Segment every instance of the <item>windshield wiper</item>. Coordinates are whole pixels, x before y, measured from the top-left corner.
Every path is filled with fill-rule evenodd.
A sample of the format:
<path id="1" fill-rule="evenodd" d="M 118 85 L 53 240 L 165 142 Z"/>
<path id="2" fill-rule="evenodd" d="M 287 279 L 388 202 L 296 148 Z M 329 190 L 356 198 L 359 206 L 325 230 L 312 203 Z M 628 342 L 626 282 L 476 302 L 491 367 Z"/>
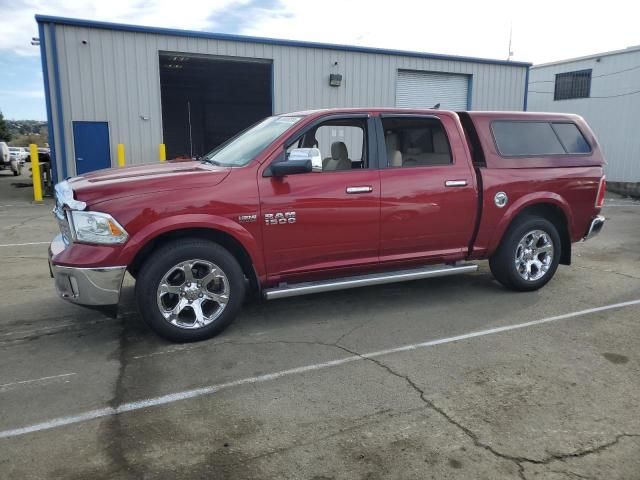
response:
<path id="1" fill-rule="evenodd" d="M 202 162 L 206 162 L 211 164 L 215 166 L 223 166 L 223 164 L 210 158 L 203 157 L 201 160 Z"/>

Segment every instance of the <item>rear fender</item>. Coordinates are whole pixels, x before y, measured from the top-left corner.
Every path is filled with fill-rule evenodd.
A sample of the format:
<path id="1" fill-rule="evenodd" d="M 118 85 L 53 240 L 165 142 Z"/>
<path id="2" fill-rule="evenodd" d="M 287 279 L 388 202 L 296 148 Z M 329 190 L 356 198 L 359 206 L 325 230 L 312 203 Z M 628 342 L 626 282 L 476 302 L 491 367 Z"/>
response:
<path id="1" fill-rule="evenodd" d="M 510 205 L 508 204 L 507 208 L 503 216 L 500 220 L 492 236 L 488 246 L 488 256 L 492 255 L 498 247 L 506 231 L 513 221 L 520 213 L 528 207 L 538 204 L 550 204 L 559 207 L 564 214 L 567 220 L 567 228 L 570 233 L 573 228 L 573 216 L 570 206 L 565 199 L 556 193 L 550 192 L 535 192 L 522 196 Z"/>

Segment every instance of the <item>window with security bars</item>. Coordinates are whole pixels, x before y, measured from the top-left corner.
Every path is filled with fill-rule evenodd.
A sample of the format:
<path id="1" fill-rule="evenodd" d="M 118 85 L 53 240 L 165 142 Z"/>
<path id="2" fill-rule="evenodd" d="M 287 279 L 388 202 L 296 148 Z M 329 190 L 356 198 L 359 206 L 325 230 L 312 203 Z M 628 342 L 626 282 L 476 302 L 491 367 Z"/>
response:
<path id="1" fill-rule="evenodd" d="M 556 74 L 555 79 L 554 100 L 560 100 L 580 98 L 587 98 L 590 96 L 590 92 L 592 69 L 577 71 Z"/>

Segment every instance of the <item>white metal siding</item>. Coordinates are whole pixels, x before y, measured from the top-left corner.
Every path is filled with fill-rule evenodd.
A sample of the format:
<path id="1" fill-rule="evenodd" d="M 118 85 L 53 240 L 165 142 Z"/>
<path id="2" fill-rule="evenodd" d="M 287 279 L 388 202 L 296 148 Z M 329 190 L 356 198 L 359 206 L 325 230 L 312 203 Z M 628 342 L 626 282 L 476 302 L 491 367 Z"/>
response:
<path id="1" fill-rule="evenodd" d="M 328 107 L 393 107 L 396 100 L 396 77 L 399 70 L 454 73 L 472 76 L 472 110 L 523 110 L 526 67 L 385 54 L 201 38 L 94 28 L 56 24 L 62 112 L 64 125 L 58 126 L 54 109 L 54 128 L 62 133 L 66 146 L 66 162 L 69 176 L 75 173 L 71 121 L 76 120 L 107 121 L 110 125 L 112 164 L 116 166 L 116 144 L 125 143 L 127 163 L 134 164 L 158 160 L 158 146 L 163 140 L 158 54 L 162 51 L 271 60 L 273 64 L 273 113 Z M 328 80 L 330 73 L 342 73 L 343 79 L 341 87 L 330 87 Z M 44 23 L 48 44 L 52 24 Z M 52 55 L 48 55 L 49 71 L 53 71 Z M 50 83 L 50 92 L 53 99 L 55 85 Z M 56 148 L 60 145 L 56 137 Z"/>
<path id="2" fill-rule="evenodd" d="M 605 168 L 608 180 L 618 182 L 640 182 L 640 137 L 637 126 L 640 113 L 640 93 L 638 93 L 640 82 L 640 49 L 610 55 L 552 64 L 532 68 L 530 75 L 528 111 L 539 111 L 574 113 L 585 118 L 597 137 L 608 163 Z M 592 68 L 592 76 L 590 98 L 554 101 L 555 74 Z"/>
<path id="3" fill-rule="evenodd" d="M 397 75 L 396 96 L 396 106 L 408 108 L 432 108 L 439 103 L 441 109 L 452 110 L 467 110 L 469 76 L 465 75 L 429 72 L 407 71 L 400 70 Z"/>

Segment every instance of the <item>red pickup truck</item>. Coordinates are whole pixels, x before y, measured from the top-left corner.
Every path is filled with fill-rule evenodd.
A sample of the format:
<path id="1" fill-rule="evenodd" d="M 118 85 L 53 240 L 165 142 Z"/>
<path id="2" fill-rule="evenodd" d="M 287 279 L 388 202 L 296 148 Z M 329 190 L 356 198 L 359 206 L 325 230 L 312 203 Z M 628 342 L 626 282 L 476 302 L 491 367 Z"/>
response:
<path id="1" fill-rule="evenodd" d="M 537 290 L 551 279 L 560 263 L 570 265 L 572 244 L 600 232 L 605 219 L 599 215 L 605 194 L 604 159 L 594 135 L 581 117 L 575 115 L 505 112 L 375 109 L 333 109 L 276 115 L 259 122 L 196 161 L 159 163 L 105 170 L 69 179 L 57 185 L 55 214 L 61 231 L 50 246 L 50 266 L 59 296 L 74 303 L 96 307 L 117 306 L 125 271 L 136 279 L 135 293 L 142 318 L 160 335 L 175 342 L 207 339 L 223 330 L 237 314 L 248 292 L 257 292 L 267 299 L 476 271 L 473 260 L 488 259 L 494 277 L 507 288 L 522 291 Z"/>

